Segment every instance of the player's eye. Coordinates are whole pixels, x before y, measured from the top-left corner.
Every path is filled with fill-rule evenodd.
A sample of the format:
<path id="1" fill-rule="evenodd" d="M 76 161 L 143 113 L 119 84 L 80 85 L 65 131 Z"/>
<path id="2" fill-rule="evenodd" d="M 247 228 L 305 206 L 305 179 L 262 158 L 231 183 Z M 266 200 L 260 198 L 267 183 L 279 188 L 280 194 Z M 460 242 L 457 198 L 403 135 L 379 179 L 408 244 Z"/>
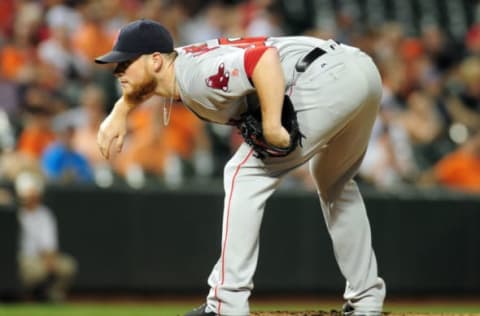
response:
<path id="1" fill-rule="evenodd" d="M 136 59 L 131 59 L 133 60 L 130 60 L 118 63 L 113 72 L 115 75 L 120 74 L 125 72 L 128 68 L 135 60 Z"/>

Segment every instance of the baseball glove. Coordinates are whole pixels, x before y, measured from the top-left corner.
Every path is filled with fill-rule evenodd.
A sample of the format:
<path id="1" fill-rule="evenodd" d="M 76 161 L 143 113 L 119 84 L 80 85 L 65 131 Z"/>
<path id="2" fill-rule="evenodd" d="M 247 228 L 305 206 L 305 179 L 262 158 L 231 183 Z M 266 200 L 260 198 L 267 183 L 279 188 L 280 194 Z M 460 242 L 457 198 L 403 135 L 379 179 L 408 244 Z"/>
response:
<path id="1" fill-rule="evenodd" d="M 290 145 L 285 148 L 278 147 L 270 144 L 264 139 L 262 128 L 262 123 L 261 110 L 258 104 L 252 106 L 252 100 L 248 100 L 248 111 L 242 114 L 241 118 L 237 124 L 237 127 L 245 142 L 254 149 L 256 157 L 262 159 L 269 157 L 282 157 L 286 156 L 296 149 L 298 145 L 302 146 L 302 140 L 305 136 L 300 132 L 296 113 L 291 102 L 289 97 L 285 94 L 282 111 L 282 125 L 290 133 Z"/>

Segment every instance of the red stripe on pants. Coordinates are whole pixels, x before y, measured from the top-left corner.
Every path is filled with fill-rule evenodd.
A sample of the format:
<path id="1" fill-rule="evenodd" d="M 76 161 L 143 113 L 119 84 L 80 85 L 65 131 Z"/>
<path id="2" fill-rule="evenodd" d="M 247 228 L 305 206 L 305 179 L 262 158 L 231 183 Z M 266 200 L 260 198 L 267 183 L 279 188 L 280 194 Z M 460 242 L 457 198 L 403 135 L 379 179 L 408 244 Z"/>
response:
<path id="1" fill-rule="evenodd" d="M 232 178 L 231 187 L 227 207 L 226 217 L 225 230 L 225 236 L 223 245 L 221 253 L 221 276 L 220 285 L 224 285 L 225 267 L 225 256 L 228 236 L 229 222 L 230 210 L 231 202 L 235 185 L 235 179 L 238 174 L 241 167 L 243 166 L 253 153 L 253 149 L 252 148 L 243 161 L 238 165 Z M 218 285 L 215 289 L 215 296 L 217 297 L 218 303 L 217 310 L 217 314 L 220 315 L 222 302 L 218 298 L 217 293 Z"/>

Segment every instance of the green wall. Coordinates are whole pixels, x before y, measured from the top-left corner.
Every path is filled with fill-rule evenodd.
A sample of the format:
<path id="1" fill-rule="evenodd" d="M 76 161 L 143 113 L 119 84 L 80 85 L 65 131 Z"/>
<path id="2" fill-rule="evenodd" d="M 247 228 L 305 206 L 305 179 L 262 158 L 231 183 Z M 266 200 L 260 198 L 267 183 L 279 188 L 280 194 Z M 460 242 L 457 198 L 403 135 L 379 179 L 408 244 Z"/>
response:
<path id="1" fill-rule="evenodd" d="M 61 248 L 76 257 L 79 263 L 79 274 L 74 287 L 77 291 L 124 291 L 207 292 L 206 279 L 219 254 L 220 245 L 223 193 L 216 187 L 170 191 L 162 188 L 139 191 L 121 188 L 107 190 L 88 187 L 49 187 L 45 201 L 54 211 L 58 219 Z M 379 264 L 379 271 L 386 281 L 390 293 L 480 293 L 480 197 L 459 196 L 443 192 L 430 194 L 415 192 L 394 195 L 364 192 L 373 233 L 373 242 Z M 302 192 L 277 192 L 268 203 L 261 233 L 260 259 L 255 280 L 256 291 L 312 291 L 338 294 L 343 291 L 344 282 L 336 265 L 316 194 Z M 0 292 L 10 290 L 15 282 L 13 270 L 16 240 L 15 213 L 11 211 L 0 211 Z"/>

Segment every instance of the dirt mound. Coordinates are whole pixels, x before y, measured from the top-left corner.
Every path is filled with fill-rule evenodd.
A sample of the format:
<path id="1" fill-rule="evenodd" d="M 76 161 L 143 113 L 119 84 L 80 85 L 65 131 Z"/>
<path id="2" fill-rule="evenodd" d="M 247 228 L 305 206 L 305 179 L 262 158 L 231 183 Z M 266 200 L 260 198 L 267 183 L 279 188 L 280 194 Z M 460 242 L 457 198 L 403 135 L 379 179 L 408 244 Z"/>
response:
<path id="1" fill-rule="evenodd" d="M 257 312 L 251 313 L 251 316 L 339 316 L 342 314 L 338 311 L 333 311 L 301 311 L 295 312 L 277 311 L 261 312 Z"/>
<path id="2" fill-rule="evenodd" d="M 341 316 L 341 312 L 333 310 L 328 312 L 326 311 L 301 311 L 293 312 L 279 311 L 257 312 L 251 313 L 251 316 Z M 387 312 L 382 314 L 385 316 L 468 316 L 480 316 L 480 314 L 470 314 L 448 313 L 391 313 Z"/>

